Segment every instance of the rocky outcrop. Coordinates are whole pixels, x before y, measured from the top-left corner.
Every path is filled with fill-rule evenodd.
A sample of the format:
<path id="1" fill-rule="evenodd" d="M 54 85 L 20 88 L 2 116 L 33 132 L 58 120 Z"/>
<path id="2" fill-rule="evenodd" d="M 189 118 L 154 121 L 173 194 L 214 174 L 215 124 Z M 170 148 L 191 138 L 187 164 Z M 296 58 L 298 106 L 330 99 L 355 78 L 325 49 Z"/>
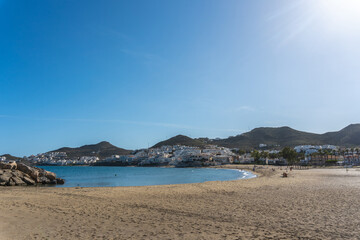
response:
<path id="1" fill-rule="evenodd" d="M 6 163 L 4 163 L 0 162 L 0 169 L 16 169 L 17 167 L 17 166 L 16 162 Z"/>
<path id="2" fill-rule="evenodd" d="M 18 163 L 17 165 L 17 169 L 22 172 L 29 175 L 30 177 L 36 181 L 38 180 L 39 174 L 39 170 L 37 168 L 33 167 L 31 167 L 22 163 Z"/>
<path id="3" fill-rule="evenodd" d="M 28 185 L 47 184 L 63 184 L 65 183 L 64 179 L 57 178 L 55 173 L 50 172 L 40 168 L 35 167 L 31 167 L 22 163 L 18 163 L 14 162 L 10 163 L 0 163 L 0 186 L 24 186 Z"/>

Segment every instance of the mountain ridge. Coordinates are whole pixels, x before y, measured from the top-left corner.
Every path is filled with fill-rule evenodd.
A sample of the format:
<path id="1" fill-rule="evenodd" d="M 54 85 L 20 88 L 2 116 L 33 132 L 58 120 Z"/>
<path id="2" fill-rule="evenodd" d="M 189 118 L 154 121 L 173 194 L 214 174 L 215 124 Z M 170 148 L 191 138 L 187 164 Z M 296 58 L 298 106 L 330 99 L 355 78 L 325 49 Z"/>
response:
<path id="1" fill-rule="evenodd" d="M 323 145 L 327 144 L 345 147 L 351 147 L 360 146 L 360 124 L 351 124 L 346 127 L 338 131 L 328 132 L 321 134 L 296 130 L 287 126 L 279 127 L 260 127 L 244 133 L 226 138 L 220 139 L 198 138 L 193 138 L 183 135 L 177 135 L 168 139 L 159 142 L 150 148 L 155 148 L 167 145 L 183 145 L 203 148 L 207 145 L 216 145 L 231 148 L 237 148 L 247 150 L 258 148 L 260 144 L 267 144 L 268 146 L 278 148 L 288 146 L 292 147 L 298 145 Z M 64 147 L 48 152 L 66 152 L 69 158 L 78 158 L 82 156 L 96 156 L 103 159 L 112 155 L 126 155 L 130 154 L 134 151 L 117 147 L 106 141 L 103 141 L 96 144 L 89 144 L 74 148 L 68 147 Z M 5 154 L 9 160 L 21 159 L 20 158 Z"/>
<path id="2" fill-rule="evenodd" d="M 101 159 L 103 159 L 112 155 L 125 155 L 129 154 L 133 151 L 117 147 L 106 141 L 103 141 L 96 144 L 83 145 L 83 146 L 75 148 L 67 147 L 63 147 L 56 150 L 50 151 L 51 152 L 66 152 L 68 157 L 71 158 L 77 158 L 83 156 L 96 156 L 100 158 Z"/>
<path id="3" fill-rule="evenodd" d="M 232 148 L 250 149 L 257 148 L 261 144 L 266 144 L 270 146 L 276 146 L 280 147 L 302 145 L 323 145 L 327 144 L 347 147 L 354 146 L 360 146 L 360 124 L 350 124 L 350 125 L 338 131 L 321 134 L 314 133 L 296 130 L 287 126 L 279 127 L 262 127 L 256 128 L 248 132 L 222 139 L 217 139 L 197 138 L 193 139 L 186 136 L 180 135 L 182 137 L 181 141 L 177 141 L 179 135 L 166 140 L 162 141 L 152 147 L 159 147 L 163 145 L 174 145 L 178 144 L 180 145 L 195 146 L 199 145 L 202 146 L 209 144 Z M 197 144 L 193 144 L 195 140 Z M 202 142 L 202 144 L 198 142 Z"/>
<path id="4" fill-rule="evenodd" d="M 170 138 L 166 140 L 160 142 L 156 144 L 152 147 L 150 148 L 157 148 L 166 145 L 182 145 L 198 147 L 203 147 L 207 144 L 202 141 L 198 139 L 194 139 L 187 136 L 181 135 L 177 135 L 175 136 Z"/>

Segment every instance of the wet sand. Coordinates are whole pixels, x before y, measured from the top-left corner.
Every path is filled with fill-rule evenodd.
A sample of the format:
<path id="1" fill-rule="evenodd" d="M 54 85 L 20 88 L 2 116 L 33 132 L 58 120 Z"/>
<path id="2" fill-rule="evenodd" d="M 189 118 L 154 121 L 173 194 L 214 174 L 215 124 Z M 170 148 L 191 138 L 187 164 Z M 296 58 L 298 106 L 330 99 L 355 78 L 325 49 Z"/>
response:
<path id="1" fill-rule="evenodd" d="M 274 172 L 271 167 L 257 170 L 258 178 L 225 182 L 212 182 L 191 184 L 137 187 L 89 188 L 0 187 L 0 239 L 299 239 L 358 239 L 360 235 L 360 169 L 350 169 L 348 173 L 343 169 L 325 169 L 293 170 L 288 178 L 280 178 L 282 171 L 277 168 Z M 244 169 L 244 166 L 234 166 Z"/>

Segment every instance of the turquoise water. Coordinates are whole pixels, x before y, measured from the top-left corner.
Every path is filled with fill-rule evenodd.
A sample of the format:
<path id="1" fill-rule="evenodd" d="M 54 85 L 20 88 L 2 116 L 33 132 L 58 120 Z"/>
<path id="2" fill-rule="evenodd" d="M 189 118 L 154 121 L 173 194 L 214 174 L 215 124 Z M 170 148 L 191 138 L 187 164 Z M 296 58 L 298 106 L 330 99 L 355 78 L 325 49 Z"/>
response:
<path id="1" fill-rule="evenodd" d="M 175 184 L 194 183 L 199 183 L 209 181 L 224 181 L 251 178 L 256 176 L 251 173 L 237 170 L 227 169 L 203 168 L 171 168 L 149 167 L 100 167 L 78 166 L 40 166 L 49 171 L 56 173 L 58 177 L 65 179 L 65 185 L 57 185 L 57 187 L 103 187 L 126 186 L 136 186 L 159 185 Z"/>

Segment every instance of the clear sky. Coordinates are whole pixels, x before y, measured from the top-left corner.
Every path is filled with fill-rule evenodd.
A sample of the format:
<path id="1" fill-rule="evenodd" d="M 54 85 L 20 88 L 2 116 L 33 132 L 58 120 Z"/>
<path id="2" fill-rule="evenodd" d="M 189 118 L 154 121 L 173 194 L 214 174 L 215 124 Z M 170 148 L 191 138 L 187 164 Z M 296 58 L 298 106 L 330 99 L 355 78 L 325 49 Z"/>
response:
<path id="1" fill-rule="evenodd" d="M 240 1 L 184 0 L 173 1 L 163 0 L 133 0 L 129 1 L 107 0 L 41 0 L 0 0 L 0 154 L 6 153 L 21 156 L 44 152 L 65 146 L 75 147 L 105 140 L 123 148 L 134 149 L 151 146 L 157 142 L 178 134 L 183 134 L 193 137 L 225 137 L 239 134 L 260 126 L 289 126 L 299 130 L 322 132 L 338 130 L 352 123 L 359 123 L 360 77 L 360 0 L 244 0 Z"/>

